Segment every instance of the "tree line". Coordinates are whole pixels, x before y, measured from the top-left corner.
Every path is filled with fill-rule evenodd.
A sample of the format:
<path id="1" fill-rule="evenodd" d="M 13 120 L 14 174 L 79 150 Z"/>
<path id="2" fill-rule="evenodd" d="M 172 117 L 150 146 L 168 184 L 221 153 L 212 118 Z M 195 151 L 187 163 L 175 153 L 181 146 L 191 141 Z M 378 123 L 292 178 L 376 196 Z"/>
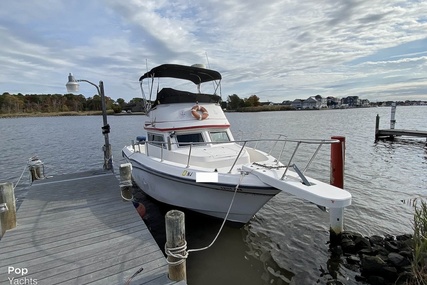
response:
<path id="1" fill-rule="evenodd" d="M 20 93 L 16 94 L 11 94 L 5 91 L 0 97 L 0 114 L 41 113 L 79 112 L 92 111 L 102 111 L 102 104 L 100 95 L 96 95 L 87 98 L 81 94 L 77 95 L 71 94 L 26 94 L 24 95 Z M 127 102 L 122 98 L 114 100 L 106 95 L 105 102 L 107 111 L 111 110 L 115 113 L 119 113 L 123 111 L 142 111 L 143 102 L 142 98 L 134 98 Z M 231 110 L 238 110 L 247 107 L 256 107 L 260 105 L 259 99 L 255 94 L 247 98 L 240 98 L 238 95 L 234 94 L 227 97 L 227 102 L 222 102 L 222 107 Z"/>
<path id="2" fill-rule="evenodd" d="M 101 97 L 98 95 L 86 98 L 82 95 L 66 94 L 28 94 L 24 95 L 20 93 L 16 94 L 12 94 L 5 92 L 0 97 L 0 114 L 36 113 L 48 113 L 71 112 L 98 111 L 102 111 L 102 104 Z M 115 100 L 105 96 L 106 110 L 113 110 L 116 114 L 123 110 L 130 109 L 137 104 L 141 104 L 142 100 L 141 98 L 135 98 L 127 102 L 122 98 Z"/>

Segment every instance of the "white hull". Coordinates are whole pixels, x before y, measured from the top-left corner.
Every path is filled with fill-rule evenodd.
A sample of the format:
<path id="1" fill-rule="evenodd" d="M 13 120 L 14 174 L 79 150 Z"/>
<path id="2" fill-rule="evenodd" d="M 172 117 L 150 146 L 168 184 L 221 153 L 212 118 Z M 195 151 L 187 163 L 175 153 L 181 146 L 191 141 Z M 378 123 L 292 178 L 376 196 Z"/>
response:
<path id="1" fill-rule="evenodd" d="M 143 154 L 135 153 L 129 157 L 125 156 L 132 165 L 132 176 L 137 186 L 148 195 L 157 200 L 164 203 L 188 209 L 211 216 L 224 219 L 234 195 L 235 189 L 240 179 L 240 174 L 220 174 L 218 183 L 204 183 L 196 182 L 195 170 L 188 169 L 180 167 L 173 167 L 165 165 L 161 166 L 159 162 L 152 161 Z M 242 182 L 238 189 L 229 214 L 227 220 L 240 223 L 246 223 L 257 213 L 259 209 L 280 191 L 259 181 L 255 176 L 251 175 L 243 178 Z M 183 173 L 192 174 L 191 176 L 183 176 Z"/>

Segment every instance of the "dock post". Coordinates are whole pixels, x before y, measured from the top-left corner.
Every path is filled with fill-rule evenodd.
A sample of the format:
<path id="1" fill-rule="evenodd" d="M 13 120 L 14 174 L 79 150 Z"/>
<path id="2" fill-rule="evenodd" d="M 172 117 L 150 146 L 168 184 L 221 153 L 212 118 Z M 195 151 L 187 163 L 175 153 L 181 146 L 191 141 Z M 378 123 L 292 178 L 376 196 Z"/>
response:
<path id="1" fill-rule="evenodd" d="M 330 138 L 334 140 L 339 140 L 339 143 L 331 144 L 331 163 L 330 180 L 330 184 L 342 189 L 344 188 L 344 177 L 345 155 L 345 137 L 339 136 L 334 136 Z M 330 218 L 330 239 L 331 245 L 337 244 L 340 240 L 343 229 L 344 208 L 329 208 Z"/>
<path id="2" fill-rule="evenodd" d="M 28 162 L 28 166 L 31 176 L 31 182 L 33 182 L 36 180 L 43 179 L 45 178 L 44 173 L 44 165 L 42 161 L 36 156 L 34 156 L 30 158 Z"/>
<path id="3" fill-rule="evenodd" d="M 0 183 L 0 222 L 1 228 L 0 237 L 2 237 L 7 230 L 12 229 L 16 227 L 16 205 L 13 185 L 9 182 L 5 183 Z"/>
<path id="4" fill-rule="evenodd" d="M 120 175 L 120 187 L 121 191 L 122 199 L 126 201 L 132 201 L 133 197 L 131 189 L 132 185 L 132 167 L 131 163 L 123 163 L 125 164 L 121 164 L 119 169 Z"/>
<path id="5" fill-rule="evenodd" d="M 187 279 L 186 274 L 186 261 L 185 257 L 176 257 L 179 256 L 184 256 L 186 253 L 185 226 L 184 219 L 184 213 L 180 211 L 176 210 L 172 210 L 167 213 L 165 218 L 166 234 L 166 254 L 168 255 L 167 259 L 169 264 L 169 279 L 173 281 L 181 281 Z"/>
<path id="6" fill-rule="evenodd" d="M 375 142 L 378 142 L 379 138 L 379 129 L 380 117 L 378 113 L 376 117 L 375 133 Z"/>
<path id="7" fill-rule="evenodd" d="M 391 114 L 390 125 L 390 129 L 394 129 L 395 127 L 396 119 L 395 121 L 396 106 L 396 102 L 393 102 L 391 106 Z"/>
<path id="8" fill-rule="evenodd" d="M 338 140 L 341 142 L 331 144 L 331 163 L 330 168 L 331 166 L 330 179 L 330 184 L 343 189 L 344 185 L 344 175 L 345 153 L 345 137 L 339 136 L 334 136 L 330 138 L 333 140 Z"/>

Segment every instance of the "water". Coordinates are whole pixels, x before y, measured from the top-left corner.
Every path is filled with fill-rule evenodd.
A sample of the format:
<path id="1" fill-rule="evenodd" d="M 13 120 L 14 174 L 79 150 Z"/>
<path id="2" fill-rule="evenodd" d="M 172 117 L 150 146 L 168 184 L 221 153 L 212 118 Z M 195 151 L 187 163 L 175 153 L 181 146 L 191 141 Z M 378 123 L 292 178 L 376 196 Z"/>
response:
<path id="1" fill-rule="evenodd" d="M 368 108 L 343 110 L 246 113 L 226 113 L 236 138 L 265 137 L 267 133 L 285 133 L 290 138 L 329 138 L 337 135 L 346 137 L 346 147 L 345 188 L 353 194 L 353 203 L 345 212 L 345 228 L 366 235 L 400 234 L 412 232 L 413 208 L 402 202 L 427 195 L 427 151 L 424 139 L 402 139 L 397 142 L 374 142 L 375 114 L 381 115 L 381 128 L 389 128 L 390 108 Z M 330 259 L 327 242 L 329 238 L 329 214 L 321 211 L 315 206 L 288 195 L 281 193 L 264 206 L 248 224 L 240 228 L 227 224 L 216 243 L 207 251 L 191 253 L 187 263 L 188 284 L 325 284 L 329 280 L 337 279 L 346 284 L 358 284 L 354 280 L 355 273 Z M 46 175 L 56 175 L 88 170 L 102 167 L 104 137 L 101 133 L 102 118 L 94 116 L 82 117 L 56 117 L 0 119 L 0 181 L 17 182 L 30 156 L 38 155 L 45 165 Z M 124 162 L 121 157 L 121 148 L 142 133 L 143 116 L 108 116 L 112 131 L 110 135 L 116 171 L 119 164 Z M 186 211 L 186 229 L 189 248 L 203 247 L 210 243 L 219 228 L 221 221 Z M 397 107 L 396 128 L 426 130 L 427 107 Z M 329 181 L 329 147 L 323 147 L 307 174 L 325 182 Z M 157 236 L 162 240 L 162 216 L 168 208 L 160 204 L 152 203 L 147 210 L 146 220 Z M 26 171 L 16 190 L 18 201 L 23 201 L 28 185 L 28 175 Z M 309 156 L 312 152 L 302 149 L 301 154 Z"/>

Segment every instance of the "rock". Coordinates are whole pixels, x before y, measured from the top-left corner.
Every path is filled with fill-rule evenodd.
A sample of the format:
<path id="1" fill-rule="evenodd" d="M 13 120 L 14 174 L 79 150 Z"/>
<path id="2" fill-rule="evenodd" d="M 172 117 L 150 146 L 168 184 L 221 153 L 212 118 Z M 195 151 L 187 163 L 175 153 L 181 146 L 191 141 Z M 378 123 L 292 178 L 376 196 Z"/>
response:
<path id="1" fill-rule="evenodd" d="M 374 255 L 376 254 L 372 249 L 364 248 L 366 249 L 362 249 L 358 251 L 358 253 L 364 255 L 362 254 L 369 255 Z"/>
<path id="2" fill-rule="evenodd" d="M 378 272 L 382 270 L 382 268 L 386 266 L 386 262 L 378 256 L 376 256 L 362 255 L 361 261 L 361 265 L 362 273 L 367 274 L 375 273 Z"/>
<path id="3" fill-rule="evenodd" d="M 413 256 L 413 240 L 412 235 L 404 235 L 396 236 L 386 235 L 383 237 L 376 235 L 365 237 L 360 234 L 352 232 L 343 232 L 340 240 L 341 246 L 330 247 L 331 256 L 340 259 L 344 267 L 355 272 L 360 272 L 360 276 L 356 274 L 355 280 L 359 282 L 378 285 L 386 284 L 387 285 L 406 285 L 405 281 L 412 279 L 411 263 Z M 340 247 L 343 250 L 341 255 Z"/>
<path id="4" fill-rule="evenodd" d="M 382 268 L 381 272 L 379 272 L 379 275 L 387 279 L 388 280 L 392 280 L 392 281 L 396 280 L 397 276 L 398 276 L 396 267 L 388 266 Z"/>
<path id="5" fill-rule="evenodd" d="M 360 258 L 356 256 L 352 255 L 346 258 L 347 262 L 347 263 L 352 264 L 359 264 L 360 262 Z"/>
<path id="6" fill-rule="evenodd" d="M 376 235 L 372 235 L 374 236 L 369 237 L 369 240 L 372 246 L 377 245 L 381 245 L 381 247 L 384 243 L 384 238 L 380 236 Z"/>
<path id="7" fill-rule="evenodd" d="M 390 251 L 397 252 L 399 251 L 399 249 L 396 242 L 394 241 L 386 241 L 385 244 L 385 248 Z"/>
<path id="8" fill-rule="evenodd" d="M 389 253 L 389 251 L 383 247 L 377 245 L 373 247 L 372 250 L 375 253 L 373 254 L 379 255 L 385 257 L 387 257 Z"/>
<path id="9" fill-rule="evenodd" d="M 355 245 L 357 251 L 364 249 L 371 249 L 371 245 L 370 241 L 367 238 L 359 236 L 357 237 L 356 237 L 354 241 Z"/>
<path id="10" fill-rule="evenodd" d="M 412 241 L 413 236 L 410 234 L 405 234 L 397 236 L 396 235 L 396 240 L 401 241 L 411 240 Z"/>
<path id="11" fill-rule="evenodd" d="M 407 251 L 405 250 L 401 251 L 400 250 L 399 254 L 411 260 L 413 258 L 413 254 L 412 250 Z"/>
<path id="12" fill-rule="evenodd" d="M 393 252 L 388 255 L 388 259 L 392 265 L 396 266 L 397 267 L 403 267 L 411 264 L 411 262 L 405 257 L 397 253 L 396 253 Z"/>
<path id="13" fill-rule="evenodd" d="M 349 238 L 343 238 L 341 242 L 341 247 L 343 251 L 343 252 L 350 253 L 355 253 L 356 251 L 355 244 L 353 240 Z"/>

